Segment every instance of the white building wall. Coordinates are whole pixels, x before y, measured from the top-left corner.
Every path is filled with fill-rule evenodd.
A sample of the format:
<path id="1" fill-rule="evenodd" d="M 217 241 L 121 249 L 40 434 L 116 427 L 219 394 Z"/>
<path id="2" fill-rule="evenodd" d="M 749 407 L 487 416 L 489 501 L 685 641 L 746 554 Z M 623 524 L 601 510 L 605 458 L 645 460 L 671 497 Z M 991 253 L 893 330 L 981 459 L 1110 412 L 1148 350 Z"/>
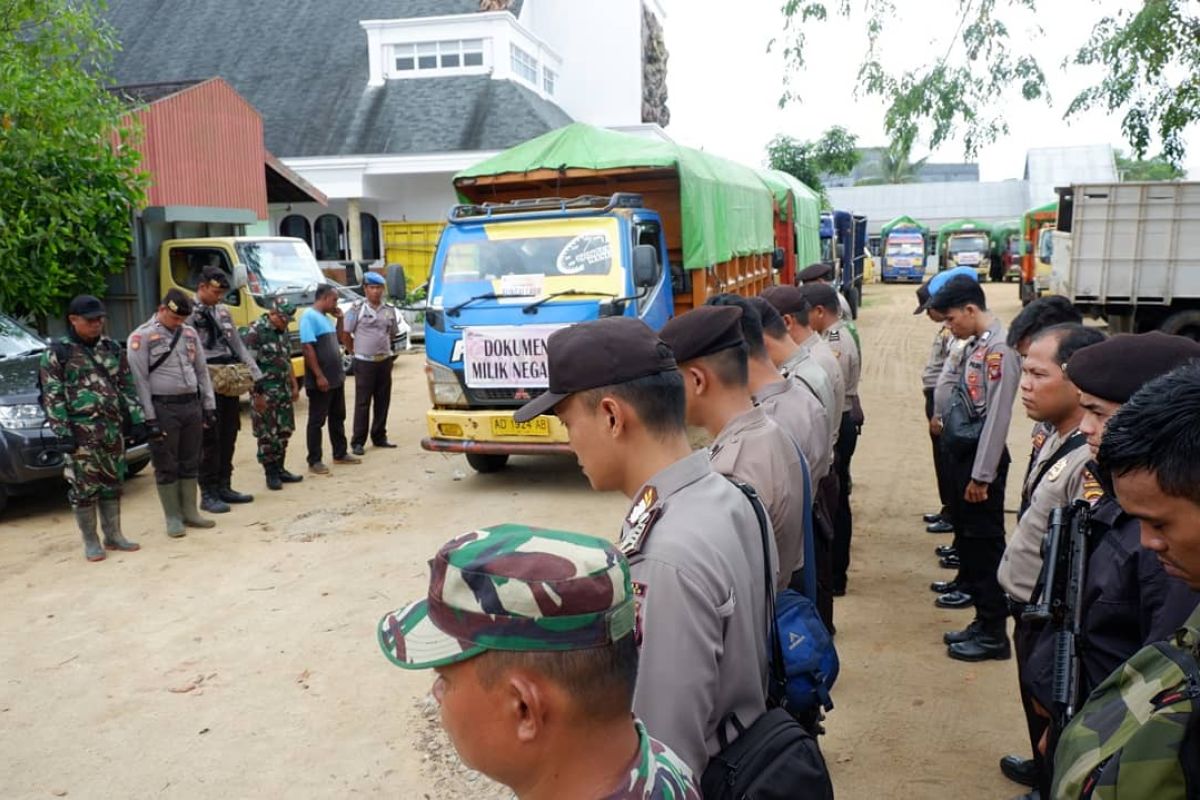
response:
<path id="1" fill-rule="evenodd" d="M 599 126 L 621 126 L 641 123 L 642 86 L 642 49 L 641 36 L 642 0 L 524 0 L 520 18 L 521 25 L 550 45 L 563 61 L 555 99 L 566 112 L 578 120 Z"/>

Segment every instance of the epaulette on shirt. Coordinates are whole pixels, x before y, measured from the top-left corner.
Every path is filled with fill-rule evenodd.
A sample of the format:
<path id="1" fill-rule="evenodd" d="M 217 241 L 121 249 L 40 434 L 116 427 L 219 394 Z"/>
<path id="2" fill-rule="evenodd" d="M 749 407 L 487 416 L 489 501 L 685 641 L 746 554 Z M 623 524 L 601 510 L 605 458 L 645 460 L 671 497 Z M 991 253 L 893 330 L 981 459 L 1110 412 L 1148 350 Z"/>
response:
<path id="1" fill-rule="evenodd" d="M 628 532 L 624 535 L 618 546 L 621 551 L 627 558 L 641 551 L 652 527 L 662 513 L 662 508 L 657 505 L 658 496 L 655 487 L 647 486 L 631 509 L 626 521 L 630 528 Z"/>
<path id="2" fill-rule="evenodd" d="M 840 331 L 834 329 L 828 330 L 828 341 L 835 342 L 840 340 Z"/>

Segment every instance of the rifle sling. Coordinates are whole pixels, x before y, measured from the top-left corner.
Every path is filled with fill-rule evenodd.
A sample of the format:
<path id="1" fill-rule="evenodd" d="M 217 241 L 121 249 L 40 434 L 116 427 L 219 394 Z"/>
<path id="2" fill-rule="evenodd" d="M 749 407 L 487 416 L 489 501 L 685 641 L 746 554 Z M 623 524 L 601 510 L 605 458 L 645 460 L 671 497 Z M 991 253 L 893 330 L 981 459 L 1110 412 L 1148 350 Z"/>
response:
<path id="1" fill-rule="evenodd" d="M 1022 504 L 1022 514 L 1027 509 L 1038 486 L 1043 478 L 1053 466 L 1065 456 L 1083 446 L 1086 442 L 1086 438 L 1080 431 L 1076 430 L 1056 449 L 1052 456 L 1043 462 L 1032 483 L 1023 488 L 1021 506 Z"/>
<path id="2" fill-rule="evenodd" d="M 169 346 L 166 352 L 165 352 L 152 363 L 149 365 L 148 374 L 152 374 L 157 369 L 169 358 L 178 343 L 182 333 L 183 325 L 176 326 L 176 328 Z"/>

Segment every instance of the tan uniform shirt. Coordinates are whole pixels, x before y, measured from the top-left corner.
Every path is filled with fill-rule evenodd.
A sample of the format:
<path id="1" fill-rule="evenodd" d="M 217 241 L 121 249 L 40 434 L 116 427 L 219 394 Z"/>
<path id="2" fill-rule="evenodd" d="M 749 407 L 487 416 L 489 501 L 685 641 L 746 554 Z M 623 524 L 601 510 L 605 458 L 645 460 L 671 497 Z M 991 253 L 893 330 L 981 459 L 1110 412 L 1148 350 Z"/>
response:
<path id="1" fill-rule="evenodd" d="M 858 389 L 861 370 L 861 358 L 858 348 L 851 334 L 846 330 L 844 321 L 839 320 L 824 331 L 823 337 L 835 355 L 844 377 L 844 388 L 847 410 L 853 405 L 852 400 L 858 397 Z"/>
<path id="2" fill-rule="evenodd" d="M 932 389 L 936 386 L 946 360 L 950 354 L 956 340 L 948 327 L 943 323 L 938 329 L 934 337 L 929 358 L 922 376 L 922 384 L 925 389 Z"/>
<path id="3" fill-rule="evenodd" d="M 354 358 L 361 360 L 381 360 L 392 355 L 392 342 L 398 331 L 397 311 L 391 306 L 382 302 L 378 308 L 372 307 L 366 300 L 356 301 L 345 317 L 343 328 L 345 332 L 353 336 Z"/>
<path id="4" fill-rule="evenodd" d="M 846 378 L 837 356 L 828 343 L 818 334 L 814 333 L 798 346 L 810 353 L 812 357 L 826 374 L 833 386 L 836 405 L 834 412 L 835 427 L 840 425 L 842 415 L 850 408 L 846 400 Z"/>
<path id="5" fill-rule="evenodd" d="M 1006 344 L 1004 327 L 999 320 L 994 320 L 987 330 L 979 336 L 973 348 L 969 349 L 963 367 L 963 377 L 968 395 L 977 413 L 983 415 L 984 421 L 971 476 L 977 482 L 990 484 L 995 478 L 1006 443 L 1014 401 L 1020 381 L 1020 363 L 1018 354 Z"/>
<path id="6" fill-rule="evenodd" d="M 156 421 L 152 395 L 198 394 L 205 410 L 215 410 L 215 401 L 204 354 L 197 332 L 186 323 L 181 326 L 180 337 L 173 350 L 170 346 L 175 333 L 163 326 L 155 316 L 135 330 L 127 340 L 127 356 L 139 400 L 149 421 Z M 148 368 L 169 351 L 165 359 L 151 374 Z"/>
<path id="7" fill-rule="evenodd" d="M 935 386 L 934 393 L 934 416 L 938 418 L 943 416 L 947 408 L 953 388 L 961 378 L 963 368 L 968 348 L 973 347 L 976 338 L 972 337 L 966 340 L 960 340 L 954 339 Z"/>
<path id="8" fill-rule="evenodd" d="M 814 394 L 822 407 L 825 421 L 828 429 L 826 435 L 830 443 L 830 449 L 836 442 L 841 417 L 837 412 L 839 405 L 833 383 L 828 374 L 817 362 L 811 350 L 800 348 L 780 368 L 781 373 L 795 383 L 804 392 Z"/>
<path id="9" fill-rule="evenodd" d="M 756 403 L 765 409 L 767 416 L 781 428 L 799 447 L 810 467 L 810 478 L 814 483 L 826 474 L 832 461 L 832 444 L 827 413 L 815 394 L 801 384 L 788 378 L 765 386 L 754 398 Z"/>
<path id="10" fill-rule="evenodd" d="M 639 491 L 622 527 L 621 549 L 629 559 L 638 613 L 636 634 L 641 645 L 633 713 L 644 721 L 648 731 L 679 755 L 698 776 L 718 749 L 718 723 L 732 711 L 747 728 L 766 710 L 767 629 L 763 550 L 757 517 L 742 491 L 712 469 L 707 451 L 699 450 L 658 473 Z M 771 576 L 777 566 L 773 537 L 768 537 Z"/>
<path id="11" fill-rule="evenodd" d="M 1008 595 L 1022 602 L 1029 602 L 1042 569 L 1041 545 L 1048 530 L 1049 517 L 1054 509 L 1068 505 L 1083 494 L 1086 465 L 1090 457 L 1090 449 L 1084 445 L 1059 458 L 1046 471 L 1029 496 L 1029 506 L 1018 520 L 1016 527 L 1006 546 L 997 575 L 1000 584 Z M 1067 439 L 1055 431 L 1040 446 L 1022 491 L 1028 493 L 1047 462 Z"/>

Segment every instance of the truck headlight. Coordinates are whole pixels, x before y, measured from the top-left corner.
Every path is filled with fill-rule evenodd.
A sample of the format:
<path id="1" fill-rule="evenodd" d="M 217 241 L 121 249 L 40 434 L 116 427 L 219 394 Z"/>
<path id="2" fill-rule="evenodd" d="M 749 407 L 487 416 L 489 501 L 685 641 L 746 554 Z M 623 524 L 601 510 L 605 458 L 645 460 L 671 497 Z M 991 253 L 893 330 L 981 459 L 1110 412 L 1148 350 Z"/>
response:
<path id="1" fill-rule="evenodd" d="M 16 404 L 14 405 L 0 405 L 0 427 L 11 429 L 37 429 L 43 426 L 46 421 L 46 415 L 39 404 Z"/>
<path id="2" fill-rule="evenodd" d="M 431 402 L 434 407 L 464 407 L 468 405 L 466 396 L 462 386 L 455 372 L 447 367 L 428 361 L 425 368 Z"/>

